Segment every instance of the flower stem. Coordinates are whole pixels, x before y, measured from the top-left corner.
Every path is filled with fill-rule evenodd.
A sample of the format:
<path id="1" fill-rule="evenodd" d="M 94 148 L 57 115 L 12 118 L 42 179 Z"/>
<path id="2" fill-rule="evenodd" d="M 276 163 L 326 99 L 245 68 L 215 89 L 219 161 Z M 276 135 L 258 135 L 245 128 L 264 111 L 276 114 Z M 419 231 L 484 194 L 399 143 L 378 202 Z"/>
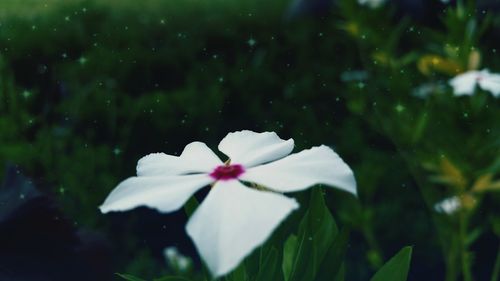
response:
<path id="1" fill-rule="evenodd" d="M 461 263 L 462 269 L 463 281 L 473 281 L 472 274 L 470 268 L 470 256 L 468 251 L 467 242 L 467 215 L 465 210 L 460 210 L 459 226 L 460 248 Z"/>
<path id="2" fill-rule="evenodd" d="M 370 225 L 366 227 L 363 227 L 362 233 L 364 236 L 368 244 L 370 249 L 371 257 L 369 261 L 374 269 L 378 269 L 382 266 L 384 258 L 382 252 L 373 232 L 371 225 Z"/>
<path id="3" fill-rule="evenodd" d="M 500 244 L 499 247 L 497 251 L 497 255 L 493 269 L 491 279 L 491 281 L 496 281 L 500 280 Z"/>
<path id="4" fill-rule="evenodd" d="M 458 234 L 451 239 L 451 244 L 447 251 L 444 252 L 444 255 L 446 263 L 446 276 L 445 280 L 448 281 L 456 281 L 458 277 L 460 271 L 459 266 L 460 263 L 459 258 L 459 254 L 457 250 L 460 248 L 459 243 L 460 245 Z M 442 241 L 443 245 L 446 243 Z"/>

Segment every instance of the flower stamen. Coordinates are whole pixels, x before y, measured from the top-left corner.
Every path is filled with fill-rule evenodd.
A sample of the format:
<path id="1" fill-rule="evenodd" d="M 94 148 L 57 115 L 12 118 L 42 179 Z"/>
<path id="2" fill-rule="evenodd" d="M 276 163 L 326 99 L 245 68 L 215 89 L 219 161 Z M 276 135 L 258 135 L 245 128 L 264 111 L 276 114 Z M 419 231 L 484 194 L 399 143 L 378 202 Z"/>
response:
<path id="1" fill-rule="evenodd" d="M 209 174 L 213 179 L 218 180 L 227 180 L 236 179 L 244 173 L 245 171 L 244 167 L 242 165 L 238 164 L 230 165 L 232 164 L 226 164 L 217 167 Z"/>

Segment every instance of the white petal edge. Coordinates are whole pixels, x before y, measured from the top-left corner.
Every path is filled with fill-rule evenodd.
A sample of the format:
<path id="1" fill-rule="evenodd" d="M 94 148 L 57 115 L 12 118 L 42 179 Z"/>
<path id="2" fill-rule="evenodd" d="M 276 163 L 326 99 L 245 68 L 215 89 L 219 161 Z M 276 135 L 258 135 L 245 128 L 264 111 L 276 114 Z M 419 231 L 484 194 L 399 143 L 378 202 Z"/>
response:
<path id="1" fill-rule="evenodd" d="M 201 142 L 192 142 L 186 146 L 180 156 L 175 156 L 162 153 L 155 153 L 147 155 L 139 160 L 137 166 L 137 176 L 164 176 L 179 175 L 193 173 L 207 173 L 212 171 L 216 167 L 223 164 L 222 162 L 213 151 Z"/>
<path id="2" fill-rule="evenodd" d="M 199 253 L 207 265 L 214 277 L 220 277 L 230 272 L 249 255 L 252 251 L 265 242 L 284 219 L 294 210 L 298 208 L 298 204 L 294 199 L 288 198 L 280 194 L 252 189 L 245 186 L 237 180 L 218 182 L 209 193 L 190 219 L 186 227 L 186 231 L 193 241 Z"/>
<path id="3" fill-rule="evenodd" d="M 282 159 L 263 165 L 248 169 L 239 179 L 259 184 L 272 190 L 280 192 L 291 192 L 303 190 L 317 184 L 323 184 L 336 187 L 356 195 L 356 182 L 352 171 L 348 165 L 329 147 L 322 145 L 290 155 Z"/>
<path id="4" fill-rule="evenodd" d="M 294 143 L 293 139 L 283 140 L 274 132 L 265 132 L 259 133 L 247 130 L 240 131 L 229 133 L 219 144 L 218 149 L 231 159 L 231 163 L 240 164 L 246 167 L 250 167 L 282 158 L 290 154 L 294 147 Z"/>
<path id="5" fill-rule="evenodd" d="M 100 207 L 101 212 L 105 213 L 113 211 L 126 211 L 141 206 L 145 206 L 156 209 L 161 212 L 171 212 L 179 209 L 195 192 L 214 181 L 207 175 L 203 174 L 201 175 L 190 175 L 163 177 L 132 177 L 125 180 L 118 185 L 108 196 L 104 202 Z"/>

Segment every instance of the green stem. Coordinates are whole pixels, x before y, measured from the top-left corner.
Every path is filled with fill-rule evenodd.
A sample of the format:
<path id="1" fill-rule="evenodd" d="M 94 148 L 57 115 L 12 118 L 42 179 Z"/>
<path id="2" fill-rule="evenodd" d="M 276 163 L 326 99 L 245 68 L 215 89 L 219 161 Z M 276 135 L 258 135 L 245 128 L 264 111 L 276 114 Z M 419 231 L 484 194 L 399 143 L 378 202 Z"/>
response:
<path id="1" fill-rule="evenodd" d="M 459 270 L 457 268 L 459 263 L 457 261 L 457 254 L 456 250 L 459 248 L 458 237 L 453 237 L 451 243 L 450 247 L 442 247 L 444 248 L 448 248 L 448 251 L 445 250 L 444 255 L 446 262 L 446 273 L 445 280 L 448 281 L 456 281 L 457 279 Z"/>
<path id="2" fill-rule="evenodd" d="M 467 215 L 465 210 L 460 210 L 459 227 L 460 249 L 461 262 L 463 279 L 465 281 L 473 281 L 472 274 L 470 268 L 470 259 L 468 251 L 467 242 Z"/>
<path id="3" fill-rule="evenodd" d="M 374 269 L 378 269 L 382 266 L 384 258 L 380 247 L 376 239 L 372 228 L 370 223 L 367 227 L 363 227 L 362 232 L 362 233 L 370 248 L 374 255 L 374 259 L 370 260 Z"/>
<path id="4" fill-rule="evenodd" d="M 491 279 L 489 280 L 493 281 L 497 281 L 500 280 L 500 244 L 499 247 L 497 251 L 497 255 L 493 269 Z"/>
<path id="5" fill-rule="evenodd" d="M 380 128 L 379 132 L 387 137 L 395 146 L 399 154 L 405 162 L 410 172 L 416 183 L 425 204 L 431 213 L 431 217 L 439 239 L 445 260 L 446 268 L 446 274 L 445 281 L 456 281 L 459 274 L 459 253 L 454 249 L 459 249 L 460 247 L 459 237 L 454 237 L 450 247 L 446 246 L 449 241 L 448 235 L 441 227 L 442 223 L 434 212 L 432 200 L 429 191 L 428 183 L 424 180 L 425 176 L 419 168 L 418 164 L 414 163 L 410 154 L 397 139 L 397 137 L 393 136 L 390 131 L 384 123 L 381 113 L 375 110 L 374 113 L 379 125 L 375 122 L 367 122 L 375 128 Z"/>

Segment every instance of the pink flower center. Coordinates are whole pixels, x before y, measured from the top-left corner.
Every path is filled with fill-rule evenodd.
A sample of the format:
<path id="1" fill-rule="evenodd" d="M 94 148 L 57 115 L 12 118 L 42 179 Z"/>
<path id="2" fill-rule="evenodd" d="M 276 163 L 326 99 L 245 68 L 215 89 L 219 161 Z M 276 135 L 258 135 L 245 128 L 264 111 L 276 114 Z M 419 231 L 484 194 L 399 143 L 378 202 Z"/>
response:
<path id="1" fill-rule="evenodd" d="M 209 174 L 213 179 L 218 180 L 226 180 L 237 179 L 240 175 L 244 173 L 245 171 L 242 165 L 236 164 L 232 165 L 223 165 L 219 166 L 216 168 Z"/>

